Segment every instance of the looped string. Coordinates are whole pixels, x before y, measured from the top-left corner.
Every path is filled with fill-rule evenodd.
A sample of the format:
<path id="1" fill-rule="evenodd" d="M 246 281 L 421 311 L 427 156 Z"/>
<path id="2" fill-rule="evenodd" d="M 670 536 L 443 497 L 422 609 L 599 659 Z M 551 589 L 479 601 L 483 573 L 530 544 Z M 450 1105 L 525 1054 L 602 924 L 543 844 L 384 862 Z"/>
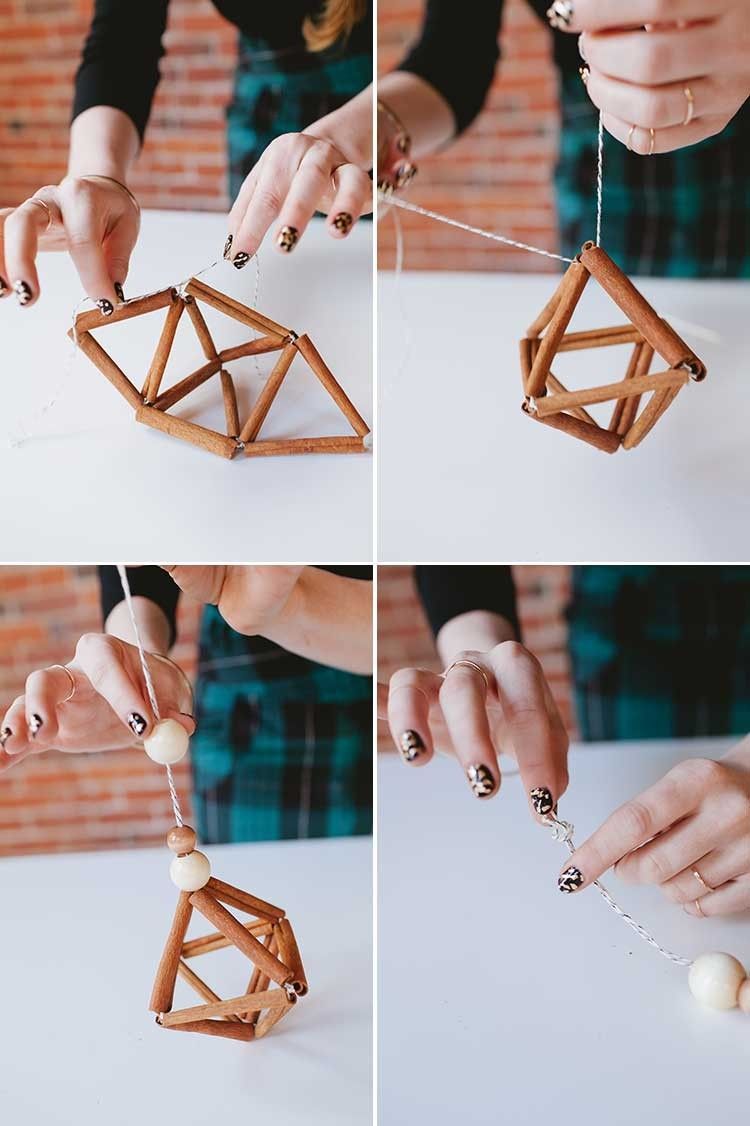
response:
<path id="1" fill-rule="evenodd" d="M 117 569 L 120 579 L 139 655 L 144 680 L 152 709 L 157 721 L 161 719 L 161 715 L 150 670 L 147 661 L 134 609 L 129 581 L 124 564 L 117 564 Z M 165 768 L 166 772 L 170 796 L 176 823 L 180 828 L 184 824 L 180 805 L 170 764 L 166 764 Z"/>
<path id="2" fill-rule="evenodd" d="M 598 879 L 593 884 L 609 907 L 641 938 L 671 962 L 681 966 L 688 967 L 692 965 L 692 960 L 679 955 L 660 945 L 650 932 L 619 906 L 610 893 Z M 552 839 L 564 843 L 571 856 L 575 851 L 575 846 L 573 841 L 574 827 L 571 823 L 550 815 L 542 819 L 544 823 L 551 831 Z"/>

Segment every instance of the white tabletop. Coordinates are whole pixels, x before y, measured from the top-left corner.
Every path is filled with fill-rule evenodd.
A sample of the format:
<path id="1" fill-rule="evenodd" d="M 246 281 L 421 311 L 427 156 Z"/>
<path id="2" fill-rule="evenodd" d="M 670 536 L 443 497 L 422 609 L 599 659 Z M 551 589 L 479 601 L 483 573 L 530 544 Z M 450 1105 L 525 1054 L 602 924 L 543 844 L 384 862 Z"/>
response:
<path id="1" fill-rule="evenodd" d="M 409 1123 L 536 1126 L 543 1120 L 571 1126 L 628 1126 L 640 1122 L 670 1126 L 747 1121 L 750 1019 L 739 1012 L 722 1013 L 702 1008 L 688 992 L 686 970 L 670 963 L 637 937 L 606 905 L 594 889 L 563 897 L 555 884 L 568 852 L 530 819 L 517 775 L 506 779 L 498 799 L 482 804 L 473 798 L 455 762 L 443 758 L 420 770 L 407 769 L 395 756 L 382 757 L 379 774 L 380 1088 L 381 1126 Z M 580 843 L 621 802 L 658 778 L 680 758 L 718 751 L 718 744 L 687 743 L 593 746 L 572 753 L 570 789 L 560 804 L 560 816 L 574 822 Z M 604 884 L 664 945 L 689 958 L 710 950 L 727 950 L 750 967 L 750 918 L 695 920 L 665 900 L 656 889 L 625 887 L 611 874 Z"/>
<path id="2" fill-rule="evenodd" d="M 70 561 L 126 557 L 136 563 L 166 558 L 184 561 L 372 561 L 371 454 L 238 458 L 230 462 L 135 423 L 131 408 L 81 353 L 66 376 L 71 347 L 65 335 L 82 288 L 66 255 L 43 255 L 39 263 L 44 297 L 31 309 L 19 309 L 13 299 L 0 302 L 3 366 L 0 396 L 0 478 L 3 482 L 3 560 Z M 315 220 L 291 257 L 261 249 L 259 308 L 273 319 L 309 335 L 361 413 L 372 426 L 371 357 L 372 225 L 363 221 L 344 242 L 331 239 Z M 222 255 L 227 216 L 207 213 L 146 212 L 125 294 L 131 297 L 182 281 Z M 263 426 L 261 438 L 352 435 L 350 426 L 301 359 L 297 358 Z M 100 330 L 99 341 L 139 387 L 146 374 L 164 315 L 153 314 Z M 223 407 L 218 381 L 213 378 L 176 409 L 224 433 Z M 205 362 L 187 319 L 180 325 L 164 383 L 165 388 Z M 222 260 L 203 280 L 253 305 L 255 280 L 252 262 L 241 273 Z M 251 358 L 230 365 L 240 386 L 240 412 L 247 412 L 261 385 Z M 208 309 L 205 316 L 224 348 L 248 340 L 248 330 Z M 37 437 L 15 449 L 7 441 L 26 432 Z M 39 407 L 59 393 L 58 403 L 40 420 Z M 259 357 L 263 377 L 276 357 Z"/>
<path id="3" fill-rule="evenodd" d="M 750 512 L 750 458 L 746 455 L 750 422 L 750 283 L 646 279 L 638 284 L 662 315 L 681 317 L 674 325 L 709 366 L 708 380 L 689 384 L 639 448 L 609 455 L 522 416 L 518 341 L 554 291 L 555 276 L 406 272 L 399 281 L 382 273 L 379 285 L 379 456 L 380 559 L 384 561 L 547 561 L 560 558 L 572 562 L 745 560 Z M 554 373 L 572 389 L 617 381 L 623 377 L 628 356 L 621 347 L 568 353 L 558 358 Z M 605 327 L 625 320 L 603 292 L 592 282 L 580 304 L 572 328 Z M 689 331 L 682 321 L 719 333 L 720 343 L 706 341 Z M 590 408 L 595 418 L 607 418 L 613 404 Z"/>
<path id="4" fill-rule="evenodd" d="M 3 912 L 0 934 L 0 984 L 4 1014 L 0 1034 L 0 1103 L 2 1122 L 52 1126 L 131 1126 L 135 1123 L 272 1123 L 276 1126 L 369 1126 L 371 1121 L 372 925 L 371 898 L 371 840 L 357 839 L 207 847 L 216 875 L 284 907 L 296 931 L 311 991 L 270 1035 L 260 1041 L 248 1043 L 160 1029 L 147 1009 L 153 976 L 172 917 L 176 894 L 167 874 L 169 856 L 167 848 L 0 861 Z M 247 961 L 234 950 L 204 956 L 195 970 L 224 997 L 233 996 L 248 979 Z M 180 981 L 182 1003 L 196 1004 L 195 995 Z M 193 920 L 189 934 L 208 933 L 212 927 Z"/>

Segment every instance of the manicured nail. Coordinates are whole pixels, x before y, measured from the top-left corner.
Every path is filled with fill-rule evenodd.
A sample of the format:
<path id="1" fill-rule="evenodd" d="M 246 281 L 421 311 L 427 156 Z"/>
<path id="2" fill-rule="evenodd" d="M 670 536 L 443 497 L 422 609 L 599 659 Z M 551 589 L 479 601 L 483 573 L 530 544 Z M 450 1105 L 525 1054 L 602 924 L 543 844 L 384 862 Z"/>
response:
<path id="1" fill-rule="evenodd" d="M 353 224 L 353 218 L 351 214 L 346 212 L 339 212 L 332 221 L 332 226 L 338 231 L 342 233 L 344 236 L 348 234 Z"/>
<path id="2" fill-rule="evenodd" d="M 7 725 L 0 730 L 0 748 L 4 749 L 6 741 L 13 735 L 12 731 Z"/>
<path id="3" fill-rule="evenodd" d="M 238 252 L 233 259 L 232 263 L 237 270 L 242 269 L 246 265 L 250 258 L 250 255 L 244 252 Z"/>
<path id="4" fill-rule="evenodd" d="M 405 133 L 400 133 L 396 142 L 396 146 L 399 152 L 406 154 L 409 150 L 411 146 L 411 139 L 409 135 Z"/>
<path id="5" fill-rule="evenodd" d="M 555 0 L 545 14 L 552 28 L 557 29 L 566 29 L 572 21 L 574 6 L 571 0 Z"/>
<path id="6" fill-rule="evenodd" d="M 227 258 L 232 245 L 233 237 L 230 233 L 227 237 L 224 247 L 223 254 L 223 258 L 226 259 Z"/>
<path id="7" fill-rule="evenodd" d="M 495 791 L 497 787 L 496 781 L 488 767 L 483 764 L 475 764 L 469 766 L 466 773 L 474 795 L 479 798 L 486 798 L 492 795 Z"/>
<path id="8" fill-rule="evenodd" d="M 590 70 L 588 66 L 583 66 L 579 68 L 579 75 L 584 85 L 587 86 L 590 75 Z"/>
<path id="9" fill-rule="evenodd" d="M 584 61 L 587 61 L 584 38 L 582 33 L 578 38 L 578 48 L 580 56 Z"/>
<path id="10" fill-rule="evenodd" d="M 530 799 L 536 813 L 541 816 L 545 816 L 555 810 L 555 802 L 551 791 L 546 787 L 535 787 L 530 792 Z"/>
<path id="11" fill-rule="evenodd" d="M 32 738 L 35 738 L 38 732 L 43 725 L 43 720 L 36 712 L 30 717 L 29 724 L 29 731 Z"/>
<path id="12" fill-rule="evenodd" d="M 128 715 L 127 722 L 129 726 L 136 736 L 141 736 L 147 727 L 147 722 L 139 713 L 133 712 Z"/>
<path id="13" fill-rule="evenodd" d="M 277 237 L 277 244 L 280 249 L 289 254 L 294 248 L 299 239 L 299 233 L 297 229 L 291 226 L 284 226 L 280 231 Z"/>
<path id="14" fill-rule="evenodd" d="M 114 282 L 114 289 L 119 302 L 124 302 L 125 300 L 124 292 L 122 284 L 118 282 Z"/>
<path id="15" fill-rule="evenodd" d="M 5 278 L 0 275 L 0 298 L 7 296 L 9 292 L 9 288 Z"/>
<path id="16" fill-rule="evenodd" d="M 584 877 L 581 871 L 575 866 L 570 866 L 564 870 L 558 879 L 558 887 L 560 891 L 567 894 L 577 891 L 584 884 Z"/>
<path id="17" fill-rule="evenodd" d="M 112 315 L 114 308 L 113 304 L 107 299 L 102 298 L 96 301 L 96 305 L 104 317 Z"/>
<path id="18" fill-rule="evenodd" d="M 407 186 L 417 173 L 417 167 L 409 162 L 401 165 L 396 169 L 395 176 L 395 185 L 397 189 Z"/>
<path id="19" fill-rule="evenodd" d="M 394 190 L 394 187 L 392 183 L 386 180 L 380 180 L 377 185 L 378 191 L 382 193 L 387 196 L 392 194 Z"/>
<path id="20" fill-rule="evenodd" d="M 414 761 L 421 756 L 425 749 L 424 744 L 418 733 L 412 730 L 407 730 L 400 735 L 399 746 L 402 757 L 405 762 L 410 763 Z"/>
<path id="21" fill-rule="evenodd" d="M 19 305 L 24 306 L 28 304 L 32 298 L 32 291 L 30 287 L 25 281 L 18 280 L 13 284 L 13 289 Z"/>

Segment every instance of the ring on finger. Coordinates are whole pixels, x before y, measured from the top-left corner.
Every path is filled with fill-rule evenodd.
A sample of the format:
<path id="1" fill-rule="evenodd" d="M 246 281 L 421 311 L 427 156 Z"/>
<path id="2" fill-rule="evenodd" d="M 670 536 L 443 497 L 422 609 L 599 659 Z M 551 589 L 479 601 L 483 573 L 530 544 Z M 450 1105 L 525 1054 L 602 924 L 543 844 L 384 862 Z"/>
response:
<path id="1" fill-rule="evenodd" d="M 712 892 L 710 891 L 716 890 L 708 884 L 697 869 L 698 868 L 691 868 L 691 873 L 699 884 L 702 889 L 705 893 Z"/>
<path id="2" fill-rule="evenodd" d="M 47 203 L 43 200 L 35 196 L 26 201 L 27 203 L 39 206 L 44 209 L 47 217 L 47 223 L 45 229 L 46 230 L 52 225 L 53 219 L 52 213 Z"/>
<path id="3" fill-rule="evenodd" d="M 480 674 L 484 682 L 486 693 L 490 690 L 489 680 L 485 671 L 479 664 L 469 659 L 460 659 L 451 663 L 443 673 L 441 678 L 446 679 L 449 673 L 454 669 L 458 667 L 467 667 L 472 669 Z"/>
<path id="4" fill-rule="evenodd" d="M 705 914 L 700 904 L 700 899 L 696 899 L 694 902 L 694 906 L 699 916 L 705 918 Z"/>
<path id="5" fill-rule="evenodd" d="M 69 669 L 63 665 L 57 664 L 50 667 L 50 669 L 58 669 L 63 671 L 68 676 L 70 683 L 70 690 L 68 695 L 64 700 L 60 701 L 60 704 L 64 704 L 70 701 L 75 695 L 77 686 L 75 679 Z"/>
<path id="6" fill-rule="evenodd" d="M 629 129 L 627 139 L 627 150 L 633 153 L 633 149 L 632 142 L 634 133 L 636 128 L 636 124 L 632 124 Z"/>
<path id="7" fill-rule="evenodd" d="M 686 86 L 683 91 L 687 102 L 687 107 L 685 117 L 682 124 L 685 126 L 689 125 L 693 120 L 695 109 L 695 100 L 694 95 L 690 87 Z"/>

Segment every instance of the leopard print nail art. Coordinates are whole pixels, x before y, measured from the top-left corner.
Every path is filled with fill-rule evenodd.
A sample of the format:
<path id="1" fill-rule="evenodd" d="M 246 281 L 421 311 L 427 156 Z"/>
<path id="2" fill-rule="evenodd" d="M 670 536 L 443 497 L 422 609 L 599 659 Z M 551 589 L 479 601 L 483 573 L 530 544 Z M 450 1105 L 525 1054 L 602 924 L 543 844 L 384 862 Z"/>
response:
<path id="1" fill-rule="evenodd" d="M 233 266 L 238 270 L 243 268 L 249 260 L 250 256 L 247 252 L 238 252 L 232 261 Z"/>
<path id="2" fill-rule="evenodd" d="M 495 792 L 497 785 L 495 780 L 489 768 L 482 764 L 475 764 L 469 766 L 466 773 L 473 792 L 477 798 L 485 798 L 490 796 Z"/>
<path id="3" fill-rule="evenodd" d="M 424 744 L 418 733 L 412 730 L 406 730 L 400 737 L 399 743 L 401 755 L 405 762 L 410 763 L 414 761 L 421 756 L 425 749 Z"/>
<path id="4" fill-rule="evenodd" d="M 18 302 L 22 306 L 28 305 L 32 298 L 32 292 L 30 287 L 25 281 L 19 280 L 14 283 L 13 289 Z"/>
<path id="5" fill-rule="evenodd" d="M 288 253 L 293 250 L 299 239 L 299 233 L 297 229 L 291 226 L 284 226 L 280 231 L 277 238 L 277 244 L 282 251 Z"/>
<path id="6" fill-rule="evenodd" d="M 224 247 L 223 254 L 223 258 L 227 259 L 230 250 L 232 245 L 233 237 L 230 233 L 227 237 Z"/>
<path id="7" fill-rule="evenodd" d="M 114 305 L 107 299 L 98 299 L 96 304 L 103 316 L 110 316 L 114 311 Z"/>
<path id="8" fill-rule="evenodd" d="M 561 892 L 566 893 L 571 893 L 577 891 L 584 884 L 584 877 L 581 871 L 574 866 L 570 866 L 562 872 L 558 879 L 558 887 Z"/>
<path id="9" fill-rule="evenodd" d="M 5 279 L 0 275 L 0 298 L 6 296 L 8 291 L 8 285 Z"/>
<path id="10" fill-rule="evenodd" d="M 4 749 L 6 741 L 12 736 L 12 730 L 8 726 L 4 726 L 0 732 L 0 748 Z"/>
<path id="11" fill-rule="evenodd" d="M 127 722 L 134 734 L 139 737 L 144 733 L 147 727 L 147 721 L 139 713 L 133 712 L 128 715 Z"/>
<path id="12" fill-rule="evenodd" d="M 118 282 L 115 282 L 114 285 L 115 292 L 119 302 L 122 303 L 125 301 L 124 290 L 122 284 Z"/>
<path id="13" fill-rule="evenodd" d="M 397 189 L 405 188 L 411 181 L 417 173 L 417 167 L 411 163 L 405 163 L 398 167 L 395 174 L 395 185 Z"/>
<path id="14" fill-rule="evenodd" d="M 29 730 L 32 738 L 34 738 L 43 725 L 43 720 L 36 712 L 30 717 L 29 724 Z"/>
<path id="15" fill-rule="evenodd" d="M 555 810 L 555 802 L 551 792 L 547 787 L 535 787 L 530 792 L 530 799 L 536 813 L 541 816 L 545 816 Z"/>
<path id="16" fill-rule="evenodd" d="M 574 10 L 574 6 L 571 0 L 555 0 L 545 14 L 552 28 L 561 30 L 569 27 L 572 21 Z"/>
<path id="17" fill-rule="evenodd" d="M 333 219 L 332 226 L 344 235 L 348 234 L 353 224 L 353 218 L 351 214 L 346 212 L 341 212 Z"/>

